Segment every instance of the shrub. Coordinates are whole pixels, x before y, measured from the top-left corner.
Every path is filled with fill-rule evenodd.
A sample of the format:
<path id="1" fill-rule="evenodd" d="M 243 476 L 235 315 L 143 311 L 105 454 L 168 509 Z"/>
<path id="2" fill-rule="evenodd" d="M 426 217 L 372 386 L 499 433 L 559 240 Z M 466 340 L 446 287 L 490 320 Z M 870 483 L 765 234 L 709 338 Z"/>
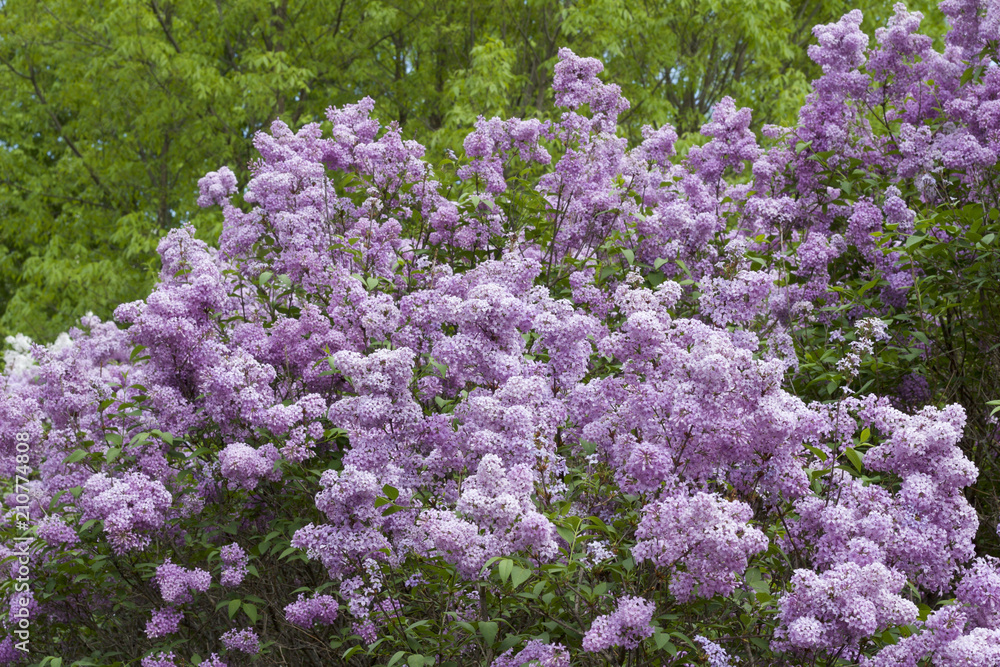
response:
<path id="1" fill-rule="evenodd" d="M 161 241 L 162 278 L 147 300 L 120 305 L 112 323 L 86 316 L 59 344 L 9 350 L 0 413 L 5 471 L 12 479 L 0 548 L 14 578 L 4 584 L 4 659 L 17 663 L 26 639 L 37 664 L 525 665 L 806 664 L 950 664 L 991 658 L 1000 615 L 986 603 L 999 575 L 995 559 L 975 558 L 977 543 L 977 467 L 962 450 L 968 405 L 922 405 L 941 366 L 936 347 L 989 321 L 974 310 L 985 301 L 948 301 L 967 275 L 946 269 L 949 261 L 985 268 L 995 258 L 1000 71 L 990 60 L 997 26 L 990 13 L 946 3 L 953 24 L 944 53 L 935 52 L 902 6 L 869 50 L 857 11 L 817 30 L 810 56 L 824 68 L 794 128 L 766 128 L 763 146 L 749 128 L 752 113 L 726 98 L 703 129 L 704 141 L 679 158 L 671 127 L 647 128 L 644 142 L 631 148 L 614 131 L 627 104 L 616 85 L 600 82 L 601 63 L 562 49 L 554 78 L 561 121 L 481 119 L 465 142 L 465 156 L 431 167 L 418 144 L 371 118 L 372 100 L 329 111 L 327 127 L 312 123 L 295 132 L 279 121 L 253 141 L 261 156 L 237 206 L 235 177 L 225 167 L 202 178 L 200 204 L 222 206 L 226 221 L 217 249 L 197 240 L 190 225 L 172 231 Z M 992 472 L 989 448 L 970 450 Z"/>

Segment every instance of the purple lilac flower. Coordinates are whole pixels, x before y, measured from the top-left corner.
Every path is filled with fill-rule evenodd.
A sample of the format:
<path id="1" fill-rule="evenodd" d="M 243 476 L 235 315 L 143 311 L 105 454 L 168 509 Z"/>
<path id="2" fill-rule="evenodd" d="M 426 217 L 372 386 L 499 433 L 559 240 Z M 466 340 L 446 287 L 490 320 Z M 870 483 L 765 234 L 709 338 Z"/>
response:
<path id="1" fill-rule="evenodd" d="M 162 637 L 177 631 L 183 616 L 182 612 L 178 609 L 170 607 L 153 610 L 151 620 L 146 623 L 146 635 L 151 639 Z"/>
<path id="2" fill-rule="evenodd" d="M 142 659 L 141 664 L 142 667 L 176 667 L 176 657 L 172 651 L 170 652 L 160 652 L 155 656 L 149 656 Z"/>
<path id="3" fill-rule="evenodd" d="M 260 649 L 259 637 L 252 628 L 246 628 L 241 630 L 233 629 L 220 636 L 220 639 L 227 649 L 231 651 L 240 651 L 249 654 L 254 655 L 258 653 Z"/>
<path id="4" fill-rule="evenodd" d="M 0 663 L 5 664 L 15 664 L 19 663 L 23 660 L 24 654 L 15 647 L 13 635 L 7 635 L 0 643 Z"/>
<path id="5" fill-rule="evenodd" d="M 211 577 L 208 572 L 200 569 L 188 570 L 178 565 L 172 563 L 168 556 L 164 563 L 157 568 L 155 578 L 164 600 L 168 603 L 175 604 L 191 601 L 190 591 L 206 592 L 211 584 Z"/>
<path id="6" fill-rule="evenodd" d="M 781 625 L 775 634 L 776 639 L 772 646 L 777 650 L 835 652 L 841 647 L 855 645 L 861 640 L 892 626 L 910 623 L 917 618 L 917 608 L 913 603 L 898 594 L 906 580 L 904 575 L 877 562 L 863 566 L 850 562 L 838 565 L 820 574 L 806 569 L 797 569 L 792 578 L 792 591 L 779 600 L 779 617 Z"/>
<path id="7" fill-rule="evenodd" d="M 492 662 L 491 667 L 570 667 L 570 653 L 562 644 L 546 644 L 537 640 L 529 640 L 521 650 L 515 653 L 513 648 L 509 649 Z"/>
<path id="8" fill-rule="evenodd" d="M 165 519 L 165 513 L 172 503 L 172 496 L 161 483 L 140 472 L 130 472 L 119 478 L 112 478 L 103 473 L 95 474 L 86 482 L 80 504 L 83 511 L 82 520 L 99 519 L 104 522 L 104 529 L 113 548 L 119 553 L 145 548 L 152 541 L 149 533 L 162 527 Z"/>
<path id="9" fill-rule="evenodd" d="M 582 644 L 583 649 L 588 652 L 598 652 L 614 646 L 622 646 L 630 650 L 638 647 L 642 640 L 653 635 L 655 631 L 651 625 L 652 616 L 655 611 L 655 605 L 639 597 L 625 596 L 620 598 L 615 613 L 595 618 L 590 629 L 584 636 Z"/>
<path id="10" fill-rule="evenodd" d="M 238 586 L 243 580 L 247 573 L 247 567 L 248 555 L 238 544 L 232 543 L 221 548 L 220 555 L 221 559 L 224 566 L 222 570 L 220 581 L 222 585 L 227 587 Z"/>
<path id="11" fill-rule="evenodd" d="M 339 605 L 334 597 L 327 595 L 319 595 L 306 599 L 304 594 L 300 594 L 297 601 L 285 606 L 285 618 L 291 623 L 307 628 L 312 626 L 314 622 L 322 624 L 332 624 L 337 618 Z"/>
<path id="12" fill-rule="evenodd" d="M 701 635 L 696 635 L 694 639 L 701 644 L 709 661 L 710 667 L 732 667 L 730 660 L 735 660 L 739 663 L 739 660 L 730 656 L 723 647 Z"/>
<path id="13" fill-rule="evenodd" d="M 72 546 L 80 542 L 79 538 L 75 531 L 69 526 L 65 522 L 63 518 L 57 515 L 50 515 L 39 520 L 36 524 L 36 532 L 37 536 L 51 546 L 62 545 Z"/>
<path id="14" fill-rule="evenodd" d="M 711 597 L 717 593 L 728 594 L 736 587 L 736 575 L 746 570 L 749 557 L 767 548 L 768 540 L 759 529 L 747 524 L 753 513 L 747 504 L 727 501 L 711 494 L 698 493 L 692 496 L 680 494 L 646 505 L 636 533 L 638 540 L 632 552 L 637 562 L 649 560 L 659 567 L 673 572 L 669 589 L 678 599 L 687 600 L 694 596 Z"/>

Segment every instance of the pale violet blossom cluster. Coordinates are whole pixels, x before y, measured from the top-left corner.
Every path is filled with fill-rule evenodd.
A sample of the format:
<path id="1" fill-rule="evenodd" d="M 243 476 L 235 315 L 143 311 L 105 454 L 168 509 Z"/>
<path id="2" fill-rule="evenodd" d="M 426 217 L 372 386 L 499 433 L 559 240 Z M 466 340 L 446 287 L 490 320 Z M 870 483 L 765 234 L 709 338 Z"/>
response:
<path id="1" fill-rule="evenodd" d="M 857 322 L 856 327 L 858 339 L 849 343 L 850 352 L 844 355 L 837 363 L 837 369 L 850 379 L 857 376 L 863 358 L 874 354 L 874 342 L 887 340 L 889 336 L 887 324 L 883 320 L 876 318 L 863 318 Z M 838 339 L 843 340 L 842 334 Z M 835 339 L 832 334 L 830 339 Z"/>
<path id="2" fill-rule="evenodd" d="M 222 547 L 220 552 L 220 556 L 223 566 L 220 578 L 220 583 L 224 586 L 230 587 L 237 586 L 242 582 L 247 573 L 248 554 L 236 542 Z"/>
<path id="3" fill-rule="evenodd" d="M 734 661 L 739 664 L 739 659 L 729 655 L 723 647 L 705 637 L 697 634 L 694 638 L 702 647 L 708 659 L 710 667 L 733 667 Z"/>
<path id="4" fill-rule="evenodd" d="M 589 652 L 598 652 L 616 646 L 632 649 L 638 647 L 642 640 L 653 635 L 652 617 L 655 612 L 655 604 L 639 597 L 625 596 L 617 600 L 616 608 L 613 613 L 596 617 L 593 621 L 589 630 L 585 633 L 582 643 L 583 650 Z"/>
<path id="5" fill-rule="evenodd" d="M 256 655 L 260 650 L 259 638 L 255 631 L 251 628 L 245 628 L 240 630 L 234 629 L 228 631 L 220 636 L 220 640 L 229 651 L 237 651 L 252 655 Z"/>

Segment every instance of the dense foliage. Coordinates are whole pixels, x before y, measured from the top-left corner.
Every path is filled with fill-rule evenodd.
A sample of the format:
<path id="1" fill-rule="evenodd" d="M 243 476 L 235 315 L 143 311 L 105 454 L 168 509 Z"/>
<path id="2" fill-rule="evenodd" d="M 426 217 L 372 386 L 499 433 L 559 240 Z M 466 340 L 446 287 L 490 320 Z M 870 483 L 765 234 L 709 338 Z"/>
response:
<path id="1" fill-rule="evenodd" d="M 6 0 L 0 3 L 0 337 L 19 332 L 48 343 L 89 310 L 107 320 L 117 304 L 147 296 L 159 269 L 156 245 L 164 233 L 189 221 L 203 240 L 216 240 L 222 220 L 216 211 L 199 211 L 197 181 L 207 171 L 229 164 L 242 184 L 248 179 L 253 135 L 278 116 L 293 128 L 322 119 L 325 108 L 374 97 L 377 118 L 398 121 L 407 137 L 419 139 L 438 156 L 446 147 L 456 148 L 479 114 L 547 118 L 552 113 L 551 78 L 558 47 L 569 46 L 578 54 L 603 58 L 633 104 L 623 118 L 623 131 L 636 140 L 643 124 L 674 123 L 682 133 L 697 130 L 714 104 L 727 94 L 759 110 L 756 122 L 792 121 L 810 80 L 819 72 L 803 52 L 812 24 L 834 20 L 856 3 L 829 0 L 652 2 L 531 0 L 526 2 L 467 0 L 362 0 L 327 2 L 316 0 Z M 860 5 L 873 10 L 870 27 L 885 23 L 889 3 L 879 0 Z"/>
<path id="2" fill-rule="evenodd" d="M 480 118 L 458 154 L 433 165 L 397 123 L 379 124 L 372 98 L 327 111 L 328 131 L 316 122 L 294 132 L 280 119 L 253 139 L 259 154 L 246 187 L 227 166 L 200 179 L 200 206 L 221 206 L 225 221 L 216 248 L 184 224 L 161 239 L 161 278 L 149 298 L 119 305 L 111 322 L 89 315 L 49 346 L 13 338 L 0 393 L 0 449 L 9 488 L 0 549 L 13 576 L 0 586 L 6 606 L 0 659 L 16 664 L 26 637 L 37 665 L 484 665 L 1000 665 L 1000 564 L 996 533 L 997 429 L 987 404 L 995 372 L 1000 132 L 1000 9 L 996 3 L 947 0 L 940 6 L 952 25 L 940 52 L 902 4 L 870 43 L 859 10 L 815 29 L 809 55 L 822 69 L 793 126 L 752 129 L 752 112 L 723 97 L 684 158 L 675 156 L 676 129 L 645 127 L 634 145 L 618 134 L 618 120 L 630 106 L 617 85 L 601 82 L 602 63 L 561 49 L 552 80 L 558 120 Z"/>

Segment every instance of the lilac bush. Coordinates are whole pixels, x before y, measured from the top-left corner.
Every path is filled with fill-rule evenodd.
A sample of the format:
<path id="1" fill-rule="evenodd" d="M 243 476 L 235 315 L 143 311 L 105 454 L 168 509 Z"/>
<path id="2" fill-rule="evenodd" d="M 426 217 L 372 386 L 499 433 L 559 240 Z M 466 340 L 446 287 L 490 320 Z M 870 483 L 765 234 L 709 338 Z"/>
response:
<path id="1" fill-rule="evenodd" d="M 1000 125 L 1000 70 L 993 61 L 999 16 L 990 3 L 948 1 L 940 5 L 952 24 L 943 53 L 918 32 L 921 17 L 900 5 L 870 47 L 858 10 L 816 31 L 809 54 L 823 69 L 794 127 L 752 131 L 752 112 L 727 98 L 718 104 L 695 146 L 677 156 L 673 128 L 647 128 L 636 147 L 616 135 L 617 119 L 629 106 L 617 86 L 600 81 L 601 62 L 561 49 L 554 73 L 559 121 L 479 119 L 456 159 L 432 166 L 420 144 L 372 118 L 373 100 L 328 110 L 327 120 L 294 131 L 279 120 L 253 140 L 259 156 L 243 189 L 226 166 L 200 180 L 201 206 L 221 206 L 226 220 L 217 248 L 197 239 L 190 224 L 172 230 L 160 241 L 161 279 L 147 299 L 119 306 L 111 323 L 88 316 L 51 347 L 13 339 L 0 383 L 0 446 L 6 471 L 27 481 L 6 494 L 1 550 L 13 576 L 28 561 L 32 596 L 4 582 L 1 657 L 13 663 L 22 607 L 31 615 L 31 650 L 107 664 L 595 665 L 744 664 L 997 664 L 999 565 L 977 538 L 980 517 L 969 500 L 980 472 L 961 445 L 969 417 L 961 405 L 920 405 L 931 393 L 901 356 L 929 360 L 927 335 L 904 314 L 919 307 L 934 273 L 913 248 L 949 242 L 995 216 Z M 941 211 L 971 206 L 961 229 Z M 30 524 L 34 543 L 25 556 L 15 539 Z"/>

